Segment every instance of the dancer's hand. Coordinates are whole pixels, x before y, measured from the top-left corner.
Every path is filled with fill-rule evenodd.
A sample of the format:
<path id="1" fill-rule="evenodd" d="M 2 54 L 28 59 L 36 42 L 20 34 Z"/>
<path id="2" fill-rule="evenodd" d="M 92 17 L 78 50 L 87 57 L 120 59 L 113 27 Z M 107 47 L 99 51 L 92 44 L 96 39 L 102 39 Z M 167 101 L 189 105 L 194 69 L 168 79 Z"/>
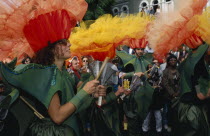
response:
<path id="1" fill-rule="evenodd" d="M 125 92 L 125 89 L 123 87 L 119 86 L 118 85 L 118 89 L 116 93 L 115 91 L 115 95 L 118 96 Z"/>
<path id="2" fill-rule="evenodd" d="M 139 77 L 143 76 L 145 74 L 141 72 L 136 72 L 138 73 L 133 74 Z"/>
<path id="3" fill-rule="evenodd" d="M 100 96 L 106 96 L 106 87 L 102 85 L 98 85 L 96 88 L 96 92 L 94 93 L 94 97 L 97 98 Z"/>
<path id="4" fill-rule="evenodd" d="M 92 94 L 92 93 L 96 92 L 98 84 L 99 84 L 99 81 L 95 80 L 93 80 L 88 82 L 87 82 L 83 88 L 83 90 L 85 90 L 88 94 Z"/>

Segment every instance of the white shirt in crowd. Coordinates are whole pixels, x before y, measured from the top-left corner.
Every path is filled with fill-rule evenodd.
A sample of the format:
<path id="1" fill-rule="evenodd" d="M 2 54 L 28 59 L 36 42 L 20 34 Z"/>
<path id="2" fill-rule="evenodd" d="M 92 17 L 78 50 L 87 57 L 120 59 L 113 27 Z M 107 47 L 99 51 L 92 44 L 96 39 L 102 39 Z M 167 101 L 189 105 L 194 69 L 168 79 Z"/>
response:
<path id="1" fill-rule="evenodd" d="M 146 45 L 145 51 L 144 49 L 145 53 L 154 53 L 154 50 L 151 48 L 147 46 Z"/>

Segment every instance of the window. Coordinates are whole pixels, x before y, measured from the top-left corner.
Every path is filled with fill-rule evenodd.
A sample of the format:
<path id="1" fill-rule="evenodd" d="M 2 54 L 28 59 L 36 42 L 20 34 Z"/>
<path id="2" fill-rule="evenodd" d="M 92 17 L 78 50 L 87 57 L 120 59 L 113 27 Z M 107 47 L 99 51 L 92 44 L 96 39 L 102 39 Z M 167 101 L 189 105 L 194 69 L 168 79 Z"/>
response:
<path id="1" fill-rule="evenodd" d="M 112 9 L 114 17 L 116 15 L 119 15 L 119 9 L 120 8 L 116 7 Z"/>
<path id="2" fill-rule="evenodd" d="M 141 4 L 141 7 L 146 7 L 147 5 L 145 2 Z"/>
<path id="3" fill-rule="evenodd" d="M 127 7 L 123 7 L 123 11 L 126 12 L 127 11 Z"/>
<path id="4" fill-rule="evenodd" d="M 121 8 L 121 12 L 124 13 L 129 14 L 129 7 L 127 5 L 123 5 Z"/>
<path id="5" fill-rule="evenodd" d="M 159 8 L 158 2 L 159 4 L 158 0 L 154 0 L 153 3 L 153 9 L 155 14 L 157 10 L 157 8 Z"/>
<path id="6" fill-rule="evenodd" d="M 118 9 L 114 9 L 114 12 L 115 14 L 119 12 Z"/>
<path id="7" fill-rule="evenodd" d="M 158 0 L 154 0 L 153 3 L 154 4 L 158 4 Z"/>
<path id="8" fill-rule="evenodd" d="M 141 12 L 149 7 L 149 2 L 145 0 L 141 1 L 141 3 L 139 5 L 139 12 Z"/>

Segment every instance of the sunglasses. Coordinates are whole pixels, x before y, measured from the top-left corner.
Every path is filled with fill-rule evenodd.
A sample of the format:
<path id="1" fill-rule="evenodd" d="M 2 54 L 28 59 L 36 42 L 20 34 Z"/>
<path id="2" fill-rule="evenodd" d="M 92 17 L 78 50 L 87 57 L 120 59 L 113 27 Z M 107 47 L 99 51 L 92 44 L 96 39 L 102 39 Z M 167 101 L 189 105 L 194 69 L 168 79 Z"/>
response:
<path id="1" fill-rule="evenodd" d="M 88 62 L 88 60 L 83 60 L 83 62 Z"/>

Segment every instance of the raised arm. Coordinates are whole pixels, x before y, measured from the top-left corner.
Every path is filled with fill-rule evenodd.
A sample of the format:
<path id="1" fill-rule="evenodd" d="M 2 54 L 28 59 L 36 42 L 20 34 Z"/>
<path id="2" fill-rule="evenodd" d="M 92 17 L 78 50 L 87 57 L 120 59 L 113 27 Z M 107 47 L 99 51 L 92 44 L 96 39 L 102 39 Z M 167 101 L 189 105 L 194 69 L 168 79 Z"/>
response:
<path id="1" fill-rule="evenodd" d="M 81 104 L 83 99 L 90 94 L 94 93 L 97 85 L 98 85 L 99 81 L 93 80 L 91 81 L 86 83 L 86 84 L 81 91 L 80 91 L 68 102 L 63 105 L 61 105 L 60 100 L 58 93 L 55 94 L 52 98 L 50 104 L 48 108 L 48 112 L 52 120 L 57 124 L 61 124 L 67 118 L 73 114 L 80 105 Z"/>

